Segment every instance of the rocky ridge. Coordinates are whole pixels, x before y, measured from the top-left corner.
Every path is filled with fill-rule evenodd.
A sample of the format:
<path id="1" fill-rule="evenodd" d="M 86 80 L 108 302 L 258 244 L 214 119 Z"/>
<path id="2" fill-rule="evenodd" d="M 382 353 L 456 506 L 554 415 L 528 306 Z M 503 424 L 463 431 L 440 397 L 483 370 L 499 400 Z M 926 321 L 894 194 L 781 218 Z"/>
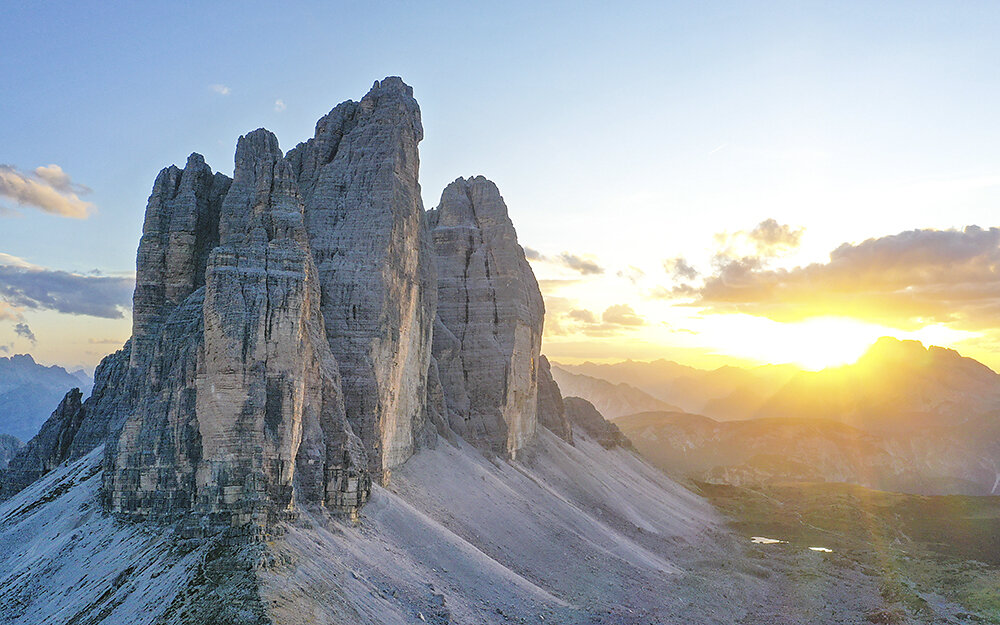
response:
<path id="1" fill-rule="evenodd" d="M 105 442 L 102 496 L 106 506 L 122 518 L 179 522 L 196 534 L 231 525 L 259 532 L 313 504 L 351 516 L 367 501 L 372 483 L 389 483 L 391 472 L 422 446 L 434 446 L 440 436 L 456 445 L 459 437 L 486 452 L 512 457 L 534 440 L 539 420 L 570 442 L 573 434 L 557 386 L 540 354 L 544 305 L 497 186 L 483 177 L 459 179 L 446 188 L 438 207 L 425 213 L 420 200 L 418 144 L 423 132 L 412 89 L 396 77 L 377 82 L 361 101 L 341 103 L 317 123 L 314 137 L 283 155 L 275 136 L 262 128 L 239 138 L 233 178 L 212 171 L 201 156 L 193 153 L 182 170 L 172 165 L 159 173 L 149 199 L 138 253 L 132 339 L 99 366 L 90 398 L 70 392 L 38 436 L 19 452 L 0 479 L 0 493 L 5 499 L 65 461 L 78 459 Z"/>
<path id="2" fill-rule="evenodd" d="M 596 408 L 587 400 L 577 397 L 566 397 L 564 401 L 565 411 L 568 421 L 574 426 L 587 433 L 603 447 L 609 449 L 616 447 L 632 448 L 632 443 L 620 430 L 617 425 L 606 420 Z"/>

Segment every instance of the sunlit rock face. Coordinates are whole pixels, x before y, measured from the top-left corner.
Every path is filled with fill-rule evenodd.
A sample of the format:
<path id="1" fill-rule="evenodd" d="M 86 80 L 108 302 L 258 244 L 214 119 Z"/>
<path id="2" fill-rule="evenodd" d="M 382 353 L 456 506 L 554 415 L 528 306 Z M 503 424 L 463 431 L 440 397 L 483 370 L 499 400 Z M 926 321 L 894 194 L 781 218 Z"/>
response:
<path id="1" fill-rule="evenodd" d="M 475 445 L 500 453 L 514 454 L 534 437 L 537 421 L 538 372 L 544 308 L 538 285 L 520 247 L 505 204 L 495 184 L 483 177 L 460 178 L 444 189 L 439 206 L 427 216 L 433 239 L 438 276 L 438 324 L 434 337 L 434 353 L 447 404 L 450 428 Z"/>
<path id="2" fill-rule="evenodd" d="M 315 137 L 293 149 L 288 156 L 298 178 L 305 205 L 305 223 L 322 290 L 322 309 L 328 341 L 341 368 L 347 416 L 352 426 L 365 443 L 372 473 L 385 480 L 389 471 L 409 458 L 426 426 L 425 399 L 436 298 L 433 260 L 423 225 L 423 209 L 418 180 L 419 160 L 417 146 L 423 135 L 419 108 L 409 87 L 396 77 L 377 82 L 361 102 L 344 102 L 317 123 Z"/>
<path id="3" fill-rule="evenodd" d="M 436 377 L 427 391 L 437 287 L 419 192 L 417 144 L 422 137 L 419 112 L 410 88 L 395 77 L 377 83 L 361 101 L 341 104 L 317 124 L 316 136 L 283 156 L 273 134 L 260 129 L 240 139 L 233 180 L 211 173 L 200 157 L 192 156 L 184 170 L 164 169 L 151 196 L 140 250 L 129 389 L 144 389 L 133 401 L 134 409 L 108 446 L 104 494 L 112 511 L 133 518 L 168 518 L 195 511 L 202 524 L 264 525 L 293 511 L 297 504 L 320 503 L 338 512 L 352 512 L 366 501 L 372 476 L 384 479 L 437 430 L 446 433 L 443 394 Z"/>
<path id="4" fill-rule="evenodd" d="M 65 460 L 78 458 L 105 443 L 102 500 L 120 519 L 170 521 L 196 533 L 231 526 L 265 528 L 308 504 L 351 515 L 367 500 L 373 479 L 384 481 L 422 445 L 433 446 L 439 435 L 455 443 L 460 435 L 484 450 L 513 455 L 534 439 L 539 410 L 558 435 L 572 439 L 559 394 L 546 367 L 541 397 L 538 392 L 543 310 L 541 295 L 496 186 L 484 178 L 459 179 L 445 190 L 439 208 L 425 213 L 420 198 L 417 145 L 422 137 L 420 114 L 410 88 L 396 77 L 378 82 L 360 102 L 344 102 L 317 123 L 315 137 L 283 155 L 274 135 L 262 128 L 239 138 L 233 178 L 212 172 L 199 154 L 191 155 L 184 169 L 169 167 L 159 174 L 150 197 L 138 253 L 132 339 L 98 368 L 91 398 L 70 394 L 36 438 L 20 451 L 0 481 L 0 493 L 7 497 Z"/>
<path id="5" fill-rule="evenodd" d="M 264 525 L 292 509 L 295 503 L 323 503 L 340 511 L 361 505 L 367 495 L 366 461 L 360 440 L 352 433 L 344 415 L 339 372 L 325 336 L 320 307 L 319 279 L 309 251 L 303 216 L 303 205 L 291 164 L 281 155 L 276 138 L 263 129 L 239 139 L 234 178 L 219 211 L 219 243 L 207 257 L 203 284 L 168 313 L 145 354 L 133 359 L 144 363 L 149 383 L 115 445 L 109 447 L 105 492 L 111 510 L 125 516 L 167 518 L 195 510 L 210 522 Z"/>

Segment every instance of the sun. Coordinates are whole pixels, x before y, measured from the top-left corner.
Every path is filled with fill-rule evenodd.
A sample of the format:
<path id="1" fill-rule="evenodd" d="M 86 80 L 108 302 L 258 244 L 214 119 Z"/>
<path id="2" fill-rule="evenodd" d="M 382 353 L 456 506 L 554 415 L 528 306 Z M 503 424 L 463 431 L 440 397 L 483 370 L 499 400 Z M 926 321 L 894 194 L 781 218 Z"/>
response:
<path id="1" fill-rule="evenodd" d="M 716 353 L 773 364 L 793 364 L 807 370 L 816 370 L 855 363 L 879 337 L 892 336 L 902 339 L 915 339 L 926 343 L 946 346 L 975 335 L 937 325 L 930 325 L 917 330 L 906 331 L 856 319 L 841 317 L 818 317 L 796 322 L 781 322 L 740 314 L 708 317 L 700 333 L 703 338 L 710 338 Z"/>

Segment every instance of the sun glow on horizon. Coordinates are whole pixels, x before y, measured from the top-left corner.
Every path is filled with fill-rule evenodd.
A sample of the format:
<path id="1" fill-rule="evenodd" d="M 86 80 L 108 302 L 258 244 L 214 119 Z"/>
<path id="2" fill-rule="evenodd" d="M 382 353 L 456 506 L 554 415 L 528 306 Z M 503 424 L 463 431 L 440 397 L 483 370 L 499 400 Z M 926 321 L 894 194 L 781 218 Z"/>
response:
<path id="1" fill-rule="evenodd" d="M 783 323 L 746 315 L 724 315 L 706 321 L 711 325 L 700 338 L 709 340 L 715 353 L 770 364 L 792 364 L 807 370 L 816 370 L 855 363 L 880 337 L 891 336 L 901 339 L 915 339 L 925 344 L 946 346 L 976 336 L 975 333 L 957 330 L 939 325 L 930 325 L 910 332 L 845 317 L 817 317 L 798 322 Z"/>

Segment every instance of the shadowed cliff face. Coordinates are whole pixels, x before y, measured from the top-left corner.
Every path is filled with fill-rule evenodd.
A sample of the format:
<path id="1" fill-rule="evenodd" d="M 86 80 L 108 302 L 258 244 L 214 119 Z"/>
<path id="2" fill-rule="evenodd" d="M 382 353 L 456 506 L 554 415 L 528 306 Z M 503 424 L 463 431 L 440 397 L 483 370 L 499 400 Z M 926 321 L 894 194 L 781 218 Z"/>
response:
<path id="1" fill-rule="evenodd" d="M 378 82 L 361 101 L 341 104 L 317 123 L 315 137 L 289 152 L 303 194 L 309 243 L 322 285 L 322 308 L 327 334 L 334 355 L 341 366 L 348 421 L 365 442 L 373 474 L 378 478 L 413 454 L 416 442 L 426 425 L 423 418 L 426 382 L 436 301 L 434 267 L 423 225 L 423 209 L 418 180 L 419 159 L 417 145 L 423 136 L 419 108 L 409 87 L 396 77 Z"/>
<path id="2" fill-rule="evenodd" d="M 353 514 L 367 500 L 373 479 L 382 482 L 422 444 L 433 445 L 439 434 L 455 442 L 458 434 L 484 450 L 511 456 L 534 439 L 540 406 L 546 423 L 567 440 L 573 439 L 557 388 L 545 368 L 543 400 L 538 398 L 543 302 L 496 186 L 484 178 L 460 179 L 445 189 L 439 209 L 425 214 L 419 197 L 417 144 L 422 137 L 419 109 L 409 87 L 396 77 L 378 82 L 360 102 L 344 102 L 317 123 L 315 136 L 283 156 L 275 136 L 262 128 L 239 138 L 233 179 L 212 172 L 199 155 L 191 155 L 184 169 L 164 168 L 153 186 L 138 252 L 132 340 L 98 369 L 92 398 L 68 397 L 37 438 L 15 457 L 0 484 L 8 497 L 65 460 L 76 459 L 105 442 L 103 498 L 110 510 L 127 519 L 183 520 L 186 528 L 197 533 L 222 526 L 266 527 L 306 505 L 322 505 L 337 513 Z"/>
<path id="3" fill-rule="evenodd" d="M 451 428 L 480 447 L 513 454 L 530 442 L 536 430 L 538 373 L 544 307 L 537 283 L 520 247 L 501 195 L 493 183 L 481 176 L 467 180 L 460 178 L 445 188 L 439 206 L 429 216 L 438 274 L 438 316 L 442 326 L 435 335 L 434 354 L 447 401 Z"/>
<path id="4" fill-rule="evenodd" d="M 324 333 L 317 272 L 309 252 L 301 198 L 291 165 L 282 155 L 275 137 L 263 129 L 239 139 L 234 178 L 219 211 L 219 243 L 207 258 L 204 283 L 169 314 L 150 353 L 138 358 L 170 367 L 158 386 L 150 385 L 108 455 L 105 494 L 113 511 L 138 518 L 175 516 L 189 510 L 226 519 L 235 525 L 264 524 L 299 503 L 323 503 L 338 511 L 348 511 L 363 503 L 367 495 L 366 461 L 360 440 L 352 433 L 344 415 L 339 373 Z"/>

